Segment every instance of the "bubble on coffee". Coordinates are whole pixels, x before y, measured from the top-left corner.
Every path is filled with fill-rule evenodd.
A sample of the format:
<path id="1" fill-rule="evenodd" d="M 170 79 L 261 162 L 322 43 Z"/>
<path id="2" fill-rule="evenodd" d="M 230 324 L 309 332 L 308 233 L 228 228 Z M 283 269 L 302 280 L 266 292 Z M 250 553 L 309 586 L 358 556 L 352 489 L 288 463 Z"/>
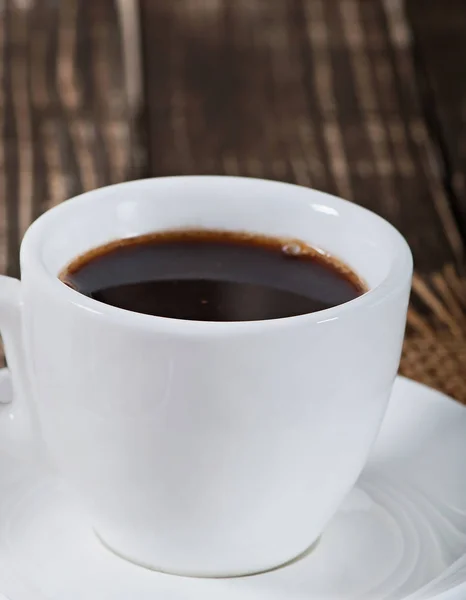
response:
<path id="1" fill-rule="evenodd" d="M 301 245 L 296 242 L 290 242 L 292 243 L 287 243 L 282 246 L 282 252 L 287 256 L 296 257 L 300 256 L 303 252 L 303 247 L 302 249 Z"/>

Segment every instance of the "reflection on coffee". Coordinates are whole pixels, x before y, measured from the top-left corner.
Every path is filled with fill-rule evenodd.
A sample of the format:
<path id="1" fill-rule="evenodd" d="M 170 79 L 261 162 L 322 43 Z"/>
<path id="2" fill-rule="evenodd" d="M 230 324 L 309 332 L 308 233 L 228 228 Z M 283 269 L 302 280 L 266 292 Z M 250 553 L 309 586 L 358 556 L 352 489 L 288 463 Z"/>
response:
<path id="1" fill-rule="evenodd" d="M 343 264 L 300 241 L 282 239 L 247 233 L 203 230 L 177 230 L 157 233 L 115 241 L 90 251 L 74 260 L 60 275 L 61 280 L 81 293 L 103 303 L 135 312 L 170 318 L 200 321 L 250 321 L 281 318 L 315 312 L 350 301 L 364 293 L 365 286 L 355 273 Z"/>

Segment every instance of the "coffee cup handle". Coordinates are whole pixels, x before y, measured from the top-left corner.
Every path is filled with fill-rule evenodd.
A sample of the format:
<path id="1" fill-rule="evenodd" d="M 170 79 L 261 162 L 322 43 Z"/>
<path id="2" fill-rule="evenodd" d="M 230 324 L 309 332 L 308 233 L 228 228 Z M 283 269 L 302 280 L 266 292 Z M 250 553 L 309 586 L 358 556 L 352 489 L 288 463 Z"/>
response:
<path id="1" fill-rule="evenodd" d="M 22 309 L 21 286 L 20 280 L 10 277 L 0 275 L 0 332 L 3 342 L 6 359 L 12 382 L 14 399 L 15 413 L 26 413 L 29 418 L 35 419 L 35 412 L 32 406 L 30 390 L 30 383 L 27 368 L 22 327 Z M 4 399 L 0 398 L 0 403 L 5 403 Z"/>

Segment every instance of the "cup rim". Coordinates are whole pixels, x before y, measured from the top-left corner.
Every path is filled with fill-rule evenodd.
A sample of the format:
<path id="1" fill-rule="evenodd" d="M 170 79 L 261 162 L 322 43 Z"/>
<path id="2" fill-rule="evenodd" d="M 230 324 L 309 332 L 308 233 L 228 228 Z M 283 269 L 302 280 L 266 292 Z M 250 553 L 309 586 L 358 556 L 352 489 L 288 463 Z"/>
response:
<path id="1" fill-rule="evenodd" d="M 220 175 L 179 175 L 174 176 L 139 179 L 106 186 L 78 195 L 51 208 L 33 222 L 26 232 L 20 248 L 21 269 L 27 266 L 27 270 L 40 275 L 41 284 L 47 287 L 50 292 L 61 297 L 76 308 L 85 310 L 97 317 L 106 319 L 120 324 L 167 332 L 217 334 L 252 331 L 256 332 L 261 329 L 269 329 L 292 325 L 300 326 L 310 322 L 316 324 L 339 320 L 356 310 L 359 311 L 388 300 L 410 283 L 413 265 L 412 255 L 408 243 L 399 231 L 387 221 L 375 213 L 361 206 L 325 192 L 286 182 L 266 179 Z M 284 191 L 294 189 L 307 190 L 318 196 L 320 201 L 331 205 L 351 206 L 353 210 L 364 212 L 387 230 L 394 246 L 394 255 L 387 274 L 383 280 L 363 294 L 352 300 L 320 311 L 293 316 L 264 320 L 223 322 L 186 320 L 138 313 L 103 303 L 82 294 L 66 285 L 55 275 L 48 270 L 42 259 L 40 248 L 48 228 L 73 205 L 94 202 L 96 194 L 117 190 L 122 190 L 174 179 L 188 183 L 190 179 L 203 180 L 208 187 L 209 182 L 221 180 L 225 184 L 239 180 L 284 187 Z"/>

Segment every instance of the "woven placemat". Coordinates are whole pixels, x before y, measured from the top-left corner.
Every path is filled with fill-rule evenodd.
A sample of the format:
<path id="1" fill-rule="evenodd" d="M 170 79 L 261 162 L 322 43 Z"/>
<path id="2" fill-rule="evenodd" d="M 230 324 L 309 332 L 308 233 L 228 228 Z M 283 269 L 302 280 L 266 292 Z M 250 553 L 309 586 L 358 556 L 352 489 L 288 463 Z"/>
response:
<path id="1" fill-rule="evenodd" d="M 407 337 L 405 341 L 401 363 L 400 370 L 403 375 L 437 389 L 466 404 L 465 366 L 466 362 L 466 350 L 465 339 L 455 339 L 451 335 L 439 333 L 434 337 L 412 336 Z"/>
<path id="2" fill-rule="evenodd" d="M 442 271 L 423 278 L 416 274 L 413 279 L 412 300 L 408 315 L 408 323 L 400 369 L 404 375 L 440 390 L 466 405 L 466 279 L 459 276 L 452 265 L 446 265 Z"/>

